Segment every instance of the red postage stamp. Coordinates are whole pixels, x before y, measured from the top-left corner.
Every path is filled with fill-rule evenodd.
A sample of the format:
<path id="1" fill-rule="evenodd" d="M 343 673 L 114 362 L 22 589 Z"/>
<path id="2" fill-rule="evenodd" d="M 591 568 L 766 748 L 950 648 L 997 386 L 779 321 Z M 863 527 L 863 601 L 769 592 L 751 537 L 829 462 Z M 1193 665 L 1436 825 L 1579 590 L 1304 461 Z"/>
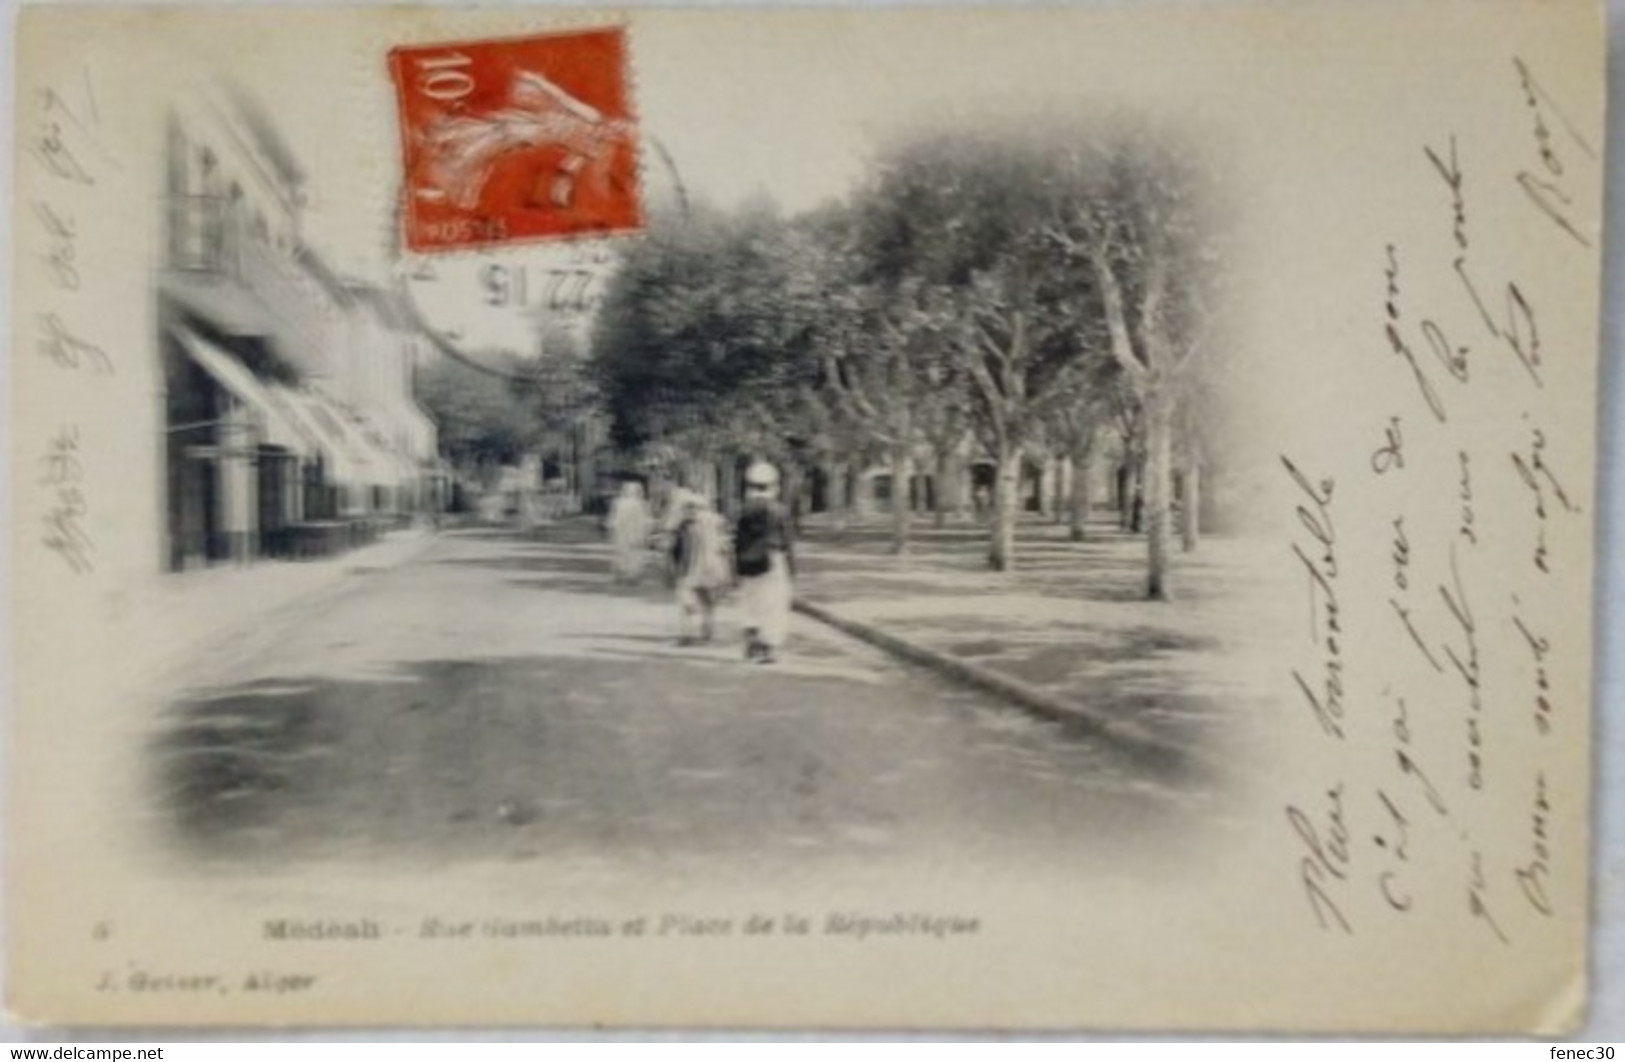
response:
<path id="1" fill-rule="evenodd" d="M 635 130 L 625 76 L 625 36 L 621 29 L 609 28 L 518 38 L 395 48 L 389 57 L 397 97 L 404 157 L 403 236 L 410 251 L 421 252 L 569 236 L 623 232 L 640 227 Z"/>

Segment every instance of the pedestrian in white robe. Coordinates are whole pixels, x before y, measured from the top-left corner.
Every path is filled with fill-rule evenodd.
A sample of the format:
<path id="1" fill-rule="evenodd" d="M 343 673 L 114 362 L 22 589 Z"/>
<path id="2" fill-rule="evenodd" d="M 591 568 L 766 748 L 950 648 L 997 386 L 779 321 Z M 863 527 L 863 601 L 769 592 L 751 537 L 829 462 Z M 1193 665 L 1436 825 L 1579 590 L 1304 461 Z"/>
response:
<path id="1" fill-rule="evenodd" d="M 607 521 L 613 553 L 613 571 L 617 583 L 635 583 L 641 577 L 648 553 L 651 519 L 641 484 L 634 481 L 626 481 L 612 504 Z"/>

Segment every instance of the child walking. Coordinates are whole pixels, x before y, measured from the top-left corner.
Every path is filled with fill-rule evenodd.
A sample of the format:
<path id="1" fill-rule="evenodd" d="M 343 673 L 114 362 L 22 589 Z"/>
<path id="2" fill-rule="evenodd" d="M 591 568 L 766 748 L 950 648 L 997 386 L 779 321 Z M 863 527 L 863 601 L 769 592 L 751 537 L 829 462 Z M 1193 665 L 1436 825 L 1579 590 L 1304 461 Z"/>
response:
<path id="1" fill-rule="evenodd" d="M 724 556 L 724 536 L 720 517 L 705 498 L 690 493 L 681 499 L 682 514 L 673 534 L 671 556 L 679 618 L 679 645 L 687 646 L 712 640 L 714 633 L 714 615 L 717 597 L 729 579 L 728 565 Z"/>

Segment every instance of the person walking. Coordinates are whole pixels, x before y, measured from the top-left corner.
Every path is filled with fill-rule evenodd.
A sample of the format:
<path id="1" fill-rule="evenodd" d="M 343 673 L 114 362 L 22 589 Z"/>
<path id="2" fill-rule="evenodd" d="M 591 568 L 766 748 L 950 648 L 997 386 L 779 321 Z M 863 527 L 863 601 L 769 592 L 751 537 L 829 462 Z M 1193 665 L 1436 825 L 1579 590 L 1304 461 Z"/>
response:
<path id="1" fill-rule="evenodd" d="M 679 527 L 689 516 L 689 506 L 692 501 L 705 501 L 699 494 L 690 490 L 680 481 L 667 492 L 665 503 L 658 527 L 660 551 L 666 559 L 667 567 L 665 574 L 668 588 L 675 587 L 678 576 L 676 565 L 676 537 Z"/>
<path id="2" fill-rule="evenodd" d="M 649 510 L 644 498 L 642 484 L 629 479 L 622 486 L 611 507 L 607 522 L 613 551 L 612 567 L 616 583 L 636 583 L 641 577 L 648 550 L 651 525 Z"/>
<path id="3" fill-rule="evenodd" d="M 687 646 L 700 642 L 710 642 L 714 634 L 714 614 L 717 597 L 730 578 L 723 547 L 725 532 L 720 518 L 706 498 L 690 492 L 681 499 L 682 514 L 672 534 L 671 557 L 678 613 L 679 645 Z"/>
<path id="4" fill-rule="evenodd" d="M 788 515 L 778 499 L 779 472 L 768 462 L 757 462 L 748 467 L 745 478 L 746 496 L 735 530 L 736 569 L 740 583 L 741 605 L 744 615 L 747 660 L 770 665 L 787 639 L 794 570 L 794 559 Z"/>

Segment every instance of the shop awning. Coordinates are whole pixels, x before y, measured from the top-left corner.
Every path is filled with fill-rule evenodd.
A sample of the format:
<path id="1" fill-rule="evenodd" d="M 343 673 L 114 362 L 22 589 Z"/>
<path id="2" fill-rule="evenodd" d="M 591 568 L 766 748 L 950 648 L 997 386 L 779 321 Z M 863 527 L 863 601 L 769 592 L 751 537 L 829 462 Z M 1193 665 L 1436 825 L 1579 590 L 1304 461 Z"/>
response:
<path id="1" fill-rule="evenodd" d="M 274 332 L 271 314 L 258 298 L 234 281 L 225 280 L 215 273 L 193 274 L 169 270 L 160 276 L 161 292 L 190 313 L 207 320 L 224 332 L 242 336 L 271 336 Z"/>
<path id="2" fill-rule="evenodd" d="M 188 355 L 216 384 L 251 410 L 258 424 L 260 436 L 255 442 L 282 448 L 302 457 L 312 456 L 317 450 L 316 439 L 292 417 L 286 405 L 273 395 L 278 385 L 264 383 L 234 356 L 187 328 L 179 328 L 176 334 Z"/>
<path id="3" fill-rule="evenodd" d="M 330 481 L 339 484 L 372 486 L 389 482 L 381 470 L 375 468 L 366 448 L 356 439 L 345 422 L 345 415 L 328 398 L 312 388 L 283 388 L 282 393 L 295 417 L 320 440 L 320 448 Z"/>

